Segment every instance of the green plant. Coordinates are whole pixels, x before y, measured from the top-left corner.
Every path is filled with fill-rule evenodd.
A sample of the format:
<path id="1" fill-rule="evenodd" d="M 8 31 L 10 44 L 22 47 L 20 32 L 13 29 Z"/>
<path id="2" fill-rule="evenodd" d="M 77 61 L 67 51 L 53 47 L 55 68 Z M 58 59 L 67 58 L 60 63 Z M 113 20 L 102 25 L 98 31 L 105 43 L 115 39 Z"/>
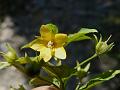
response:
<path id="1" fill-rule="evenodd" d="M 44 85 L 52 85 L 57 88 L 61 90 L 65 90 L 66 88 L 67 83 L 70 78 L 75 77 L 78 79 L 75 90 L 86 90 L 103 82 L 115 77 L 116 75 L 120 73 L 120 70 L 110 70 L 106 72 L 100 73 L 100 74 L 93 77 L 85 83 L 82 83 L 82 79 L 88 75 L 89 74 L 90 62 L 94 58 L 98 56 L 106 53 L 112 49 L 114 45 L 114 43 L 108 44 L 108 39 L 109 41 L 110 37 L 105 41 L 102 40 L 102 36 L 100 36 L 100 40 L 98 40 L 97 36 L 93 34 L 99 32 L 95 29 L 91 29 L 85 28 L 79 29 L 81 30 L 76 33 L 67 35 L 67 34 L 58 33 L 58 27 L 52 24 L 45 24 L 47 25 L 42 25 L 40 29 L 40 36 L 37 36 L 36 39 L 22 47 L 22 49 L 26 48 L 30 48 L 40 53 L 34 57 L 31 57 L 26 54 L 28 53 L 25 53 L 25 56 L 21 57 L 17 55 L 16 51 L 8 44 L 7 45 L 8 52 L 4 53 L 5 52 L 1 52 L 1 54 L 4 58 L 7 61 L 3 62 L 0 62 L 0 69 L 2 69 L 12 66 L 16 67 L 19 71 L 23 72 L 29 79 L 29 83 L 35 87 L 41 86 Z M 66 52 L 64 48 L 65 47 L 67 47 L 67 45 L 75 41 L 79 41 L 88 39 L 93 40 L 90 36 L 86 35 L 88 34 L 92 34 L 94 36 L 96 44 L 95 45 L 95 54 L 82 62 L 80 62 L 76 61 L 76 66 L 73 68 L 72 68 L 65 64 L 62 64 L 62 60 L 65 59 L 66 59 Z M 32 75 L 29 73 L 29 69 L 24 66 L 28 65 L 29 63 L 30 67 L 29 68 L 33 70 L 33 72 L 37 70 L 39 71 L 43 70 L 43 71 L 48 74 L 45 76 L 43 75 L 39 72 L 34 73 L 34 75 Z M 20 86 L 19 90 L 25 90 L 23 86 Z M 52 63 L 51 59 L 54 59 L 55 64 Z M 15 90 L 17 89 L 11 88 L 11 90 Z"/>

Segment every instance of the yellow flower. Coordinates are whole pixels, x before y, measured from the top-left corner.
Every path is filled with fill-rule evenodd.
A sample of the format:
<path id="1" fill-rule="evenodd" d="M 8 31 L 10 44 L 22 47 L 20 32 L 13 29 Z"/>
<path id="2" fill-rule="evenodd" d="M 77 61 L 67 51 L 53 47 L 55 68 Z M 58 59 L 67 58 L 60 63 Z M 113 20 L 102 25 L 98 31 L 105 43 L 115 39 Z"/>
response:
<path id="1" fill-rule="evenodd" d="M 30 46 L 30 48 L 34 49 L 32 50 L 40 51 L 40 57 L 43 58 L 44 61 L 47 62 L 53 57 L 51 56 L 53 56 L 59 59 L 65 59 L 66 57 L 66 52 L 63 46 L 64 46 L 64 45 L 67 40 L 67 35 L 65 34 L 58 33 L 60 34 L 54 33 L 48 29 L 46 25 L 42 25 L 40 29 L 40 32 L 41 36 L 37 37 Z"/>

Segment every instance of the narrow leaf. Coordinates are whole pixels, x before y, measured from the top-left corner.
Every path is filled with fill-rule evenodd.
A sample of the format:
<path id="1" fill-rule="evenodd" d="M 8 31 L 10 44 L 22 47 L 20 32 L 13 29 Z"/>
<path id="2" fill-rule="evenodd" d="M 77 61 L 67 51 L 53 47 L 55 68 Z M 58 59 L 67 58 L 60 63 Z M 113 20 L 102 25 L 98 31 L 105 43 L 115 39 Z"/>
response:
<path id="1" fill-rule="evenodd" d="M 68 37 L 68 43 L 75 41 L 78 41 L 88 39 L 92 39 L 90 37 L 85 35 L 85 34 L 97 32 L 97 30 L 96 29 L 92 29 L 82 28 L 83 29 L 79 29 L 81 30 L 76 33 L 72 34 L 71 33 Z"/>
<path id="2" fill-rule="evenodd" d="M 35 86 L 48 85 L 52 83 L 48 82 L 45 80 L 41 78 L 35 77 L 36 78 L 32 78 L 29 83 L 34 86 Z"/>
<path id="3" fill-rule="evenodd" d="M 84 71 L 87 72 L 88 72 L 88 71 L 90 67 L 90 63 L 89 63 L 85 66 Z"/>
<path id="4" fill-rule="evenodd" d="M 79 32 L 77 33 L 85 34 L 99 32 L 95 29 L 91 29 L 85 28 L 81 28 Z"/>
<path id="5" fill-rule="evenodd" d="M 120 74 L 120 70 L 110 70 L 108 71 L 103 73 L 96 76 L 90 80 L 85 84 L 78 89 L 79 90 L 86 90 L 91 88 L 92 87 L 96 86 L 96 85 L 111 79 L 115 77 L 116 75 Z"/>
<path id="6" fill-rule="evenodd" d="M 4 69 L 10 66 L 11 65 L 7 62 L 0 62 L 0 70 Z"/>
<path id="7" fill-rule="evenodd" d="M 44 68 L 44 70 L 50 73 L 52 73 L 50 74 L 54 76 L 59 75 L 59 77 L 64 78 L 64 77 L 68 77 L 72 72 L 73 74 L 74 69 L 71 68 L 65 65 L 57 66 L 52 66 L 46 65 Z"/>

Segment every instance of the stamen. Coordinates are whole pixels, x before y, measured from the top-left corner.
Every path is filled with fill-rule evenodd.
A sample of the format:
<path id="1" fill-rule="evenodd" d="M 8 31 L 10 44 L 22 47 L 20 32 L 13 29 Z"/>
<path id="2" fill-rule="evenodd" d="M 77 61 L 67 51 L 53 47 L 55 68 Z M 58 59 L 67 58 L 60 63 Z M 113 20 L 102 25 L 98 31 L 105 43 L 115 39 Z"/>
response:
<path id="1" fill-rule="evenodd" d="M 55 44 L 51 41 L 49 41 L 47 45 L 48 48 L 52 48 L 54 45 Z"/>

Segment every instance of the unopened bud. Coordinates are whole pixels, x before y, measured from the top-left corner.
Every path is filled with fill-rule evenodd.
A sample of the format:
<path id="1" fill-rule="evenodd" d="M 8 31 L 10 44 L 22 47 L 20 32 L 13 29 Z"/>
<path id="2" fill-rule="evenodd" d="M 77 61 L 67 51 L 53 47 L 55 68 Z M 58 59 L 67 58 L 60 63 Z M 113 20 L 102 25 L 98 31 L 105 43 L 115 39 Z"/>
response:
<path id="1" fill-rule="evenodd" d="M 97 42 L 96 47 L 96 52 L 98 55 L 103 54 L 109 51 L 113 48 L 114 44 L 115 43 L 107 44 L 109 39 L 110 39 L 111 35 L 106 41 L 102 41 L 102 37 L 101 35 L 99 42 Z"/>

